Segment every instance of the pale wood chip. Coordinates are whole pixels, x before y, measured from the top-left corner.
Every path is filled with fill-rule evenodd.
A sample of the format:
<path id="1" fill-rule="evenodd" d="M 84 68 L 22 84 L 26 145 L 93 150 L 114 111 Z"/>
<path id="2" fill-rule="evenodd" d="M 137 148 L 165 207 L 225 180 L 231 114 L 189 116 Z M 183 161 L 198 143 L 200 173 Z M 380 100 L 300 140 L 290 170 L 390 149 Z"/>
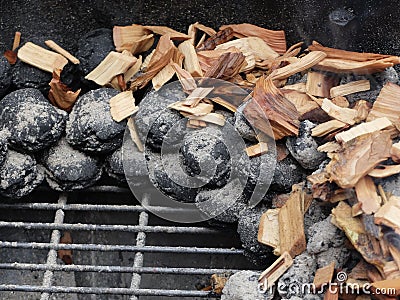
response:
<path id="1" fill-rule="evenodd" d="M 144 152 L 144 148 L 143 144 L 140 139 L 136 126 L 135 122 L 133 117 L 132 117 L 128 119 L 127 126 L 129 130 L 131 139 L 135 144 L 137 148 L 140 152 Z"/>
<path id="2" fill-rule="evenodd" d="M 393 83 L 387 83 L 381 90 L 367 118 L 367 122 L 381 117 L 386 117 L 395 124 L 399 121 L 400 107 L 398 98 L 400 94 L 400 86 Z"/>
<path id="3" fill-rule="evenodd" d="M 20 60 L 28 64 L 47 72 L 53 73 L 54 70 L 58 69 L 62 70 L 64 66 L 68 63 L 68 60 L 62 55 L 52 51 L 43 48 L 31 42 L 27 42 L 26 44 L 21 47 L 18 51 L 17 55 Z"/>
<path id="4" fill-rule="evenodd" d="M 202 116 L 211 113 L 213 109 L 214 108 L 212 104 L 203 103 L 201 102 L 195 107 L 190 107 L 186 105 L 184 105 L 183 101 L 179 101 L 168 105 L 168 108 L 176 110 L 181 112 L 185 112 L 196 116 Z"/>
<path id="5" fill-rule="evenodd" d="M 117 122 L 119 122 L 129 117 L 140 109 L 136 106 L 132 91 L 126 91 L 118 94 L 110 99 L 110 112 L 113 119 Z"/>
<path id="6" fill-rule="evenodd" d="M 144 28 L 144 26 L 136 24 L 126 26 L 113 26 L 113 40 L 117 51 L 121 52 L 124 50 L 131 50 L 132 46 L 139 41 L 150 35 L 150 31 Z M 147 49 L 142 51 L 149 50 Z"/>
<path id="7" fill-rule="evenodd" d="M 365 176 L 359 180 L 355 186 L 355 190 L 357 195 L 358 202 L 361 203 L 361 208 L 364 213 L 368 215 L 377 212 L 380 207 L 381 203 L 381 199 L 376 190 L 376 186 L 370 176 Z"/>
<path id="8" fill-rule="evenodd" d="M 12 49 L 12 51 L 14 51 L 20 46 L 21 36 L 21 32 L 17 31 L 16 30 L 14 37 Z"/>
<path id="9" fill-rule="evenodd" d="M 183 41 L 178 47 L 179 51 L 184 55 L 184 60 L 183 62 L 185 70 L 189 72 L 193 77 L 202 77 L 203 73 L 194 47 L 190 42 L 191 41 Z"/>
<path id="10" fill-rule="evenodd" d="M 208 113 L 208 114 L 201 116 L 189 115 L 188 118 L 190 120 L 204 121 L 203 122 L 215 124 L 219 126 L 224 126 L 226 121 L 224 116 L 220 114 L 216 113 Z"/>
<path id="11" fill-rule="evenodd" d="M 152 79 L 152 84 L 155 90 L 156 91 L 157 91 L 166 83 L 170 80 L 171 80 L 175 73 L 175 69 L 172 67 L 171 63 L 169 63 L 155 75 Z"/>
<path id="12" fill-rule="evenodd" d="M 268 152 L 268 144 L 263 142 L 258 143 L 258 144 L 250 146 L 246 148 L 246 152 L 249 157 L 254 157 L 262 155 Z"/>
<path id="13" fill-rule="evenodd" d="M 64 49 L 53 41 L 51 40 L 46 40 L 45 43 L 49 48 L 53 50 L 62 55 L 74 64 L 78 64 L 80 63 L 79 59 L 78 59 L 69 52 Z"/>
<path id="14" fill-rule="evenodd" d="M 166 26 L 144 26 L 144 28 L 149 30 L 156 34 L 162 35 L 166 35 L 168 34 L 172 40 L 184 40 L 191 39 L 189 38 L 191 37 L 186 34 L 181 33 L 173 29 Z"/>
<path id="15" fill-rule="evenodd" d="M 197 22 L 193 24 L 194 28 L 198 29 L 198 30 L 202 31 L 208 35 L 211 36 L 217 33 L 213 28 L 206 26 Z"/>
<path id="16" fill-rule="evenodd" d="M 396 142 L 398 143 L 394 143 L 391 148 L 390 155 L 391 153 L 391 158 L 396 162 L 400 162 L 400 142 Z"/>
<path id="17" fill-rule="evenodd" d="M 312 136 L 317 137 L 319 137 L 324 136 L 337 130 L 343 128 L 347 126 L 347 124 L 338 120 L 331 120 L 326 122 L 325 122 L 318 125 L 312 129 Z"/>
<path id="18" fill-rule="evenodd" d="M 279 253 L 279 223 L 278 218 L 280 207 L 275 209 L 269 209 L 264 213 L 262 214 L 258 230 L 258 241 L 263 244 L 278 249 L 277 253 Z"/>
<path id="19" fill-rule="evenodd" d="M 326 98 L 324 98 L 322 103 L 321 108 L 330 116 L 335 119 L 345 123 L 351 125 L 355 124 L 355 120 L 358 115 L 357 111 L 353 109 L 345 108 L 340 107 L 332 103 L 332 101 Z"/>
<path id="20" fill-rule="evenodd" d="M 194 107 L 198 105 L 201 100 L 205 98 L 209 94 L 213 91 L 214 88 L 213 87 L 209 88 L 198 87 L 192 91 L 183 102 L 183 105 L 188 105 L 186 106 Z"/>
<path id="21" fill-rule="evenodd" d="M 197 88 L 197 86 L 196 82 L 192 76 L 189 72 L 181 68 L 182 67 L 175 63 L 172 63 L 172 67 L 173 67 L 181 84 L 183 88 L 186 92 L 190 92 Z"/>
<path id="22" fill-rule="evenodd" d="M 376 178 L 383 178 L 387 177 L 400 173 L 400 165 L 379 165 L 377 168 L 368 173 L 369 176 Z"/>
<path id="23" fill-rule="evenodd" d="M 285 85 L 282 89 L 290 90 L 294 90 L 302 93 L 306 93 L 307 92 L 306 83 L 302 82 L 300 83 L 298 83 L 289 85 Z"/>
<path id="24" fill-rule="evenodd" d="M 325 152 L 329 153 L 333 152 L 337 152 L 341 149 L 341 145 L 339 143 L 332 141 L 330 142 L 328 142 L 318 147 L 317 150 L 321 152 Z"/>
<path id="25" fill-rule="evenodd" d="M 351 82 L 348 83 L 333 87 L 330 90 L 330 94 L 331 98 L 337 97 L 340 96 L 344 96 L 355 93 L 370 90 L 370 81 L 368 80 L 360 80 Z"/>

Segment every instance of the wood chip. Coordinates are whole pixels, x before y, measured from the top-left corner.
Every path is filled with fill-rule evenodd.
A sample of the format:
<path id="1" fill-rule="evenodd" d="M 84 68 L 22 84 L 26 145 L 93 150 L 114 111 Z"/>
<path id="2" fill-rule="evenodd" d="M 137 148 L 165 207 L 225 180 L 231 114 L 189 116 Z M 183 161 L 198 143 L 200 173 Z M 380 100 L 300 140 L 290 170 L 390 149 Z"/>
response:
<path id="1" fill-rule="evenodd" d="M 135 144 L 139 152 L 144 152 L 144 148 L 143 144 L 140 139 L 133 116 L 128 119 L 127 126 L 128 127 L 130 134 L 130 136 L 132 140 Z"/>
<path id="2" fill-rule="evenodd" d="M 128 51 L 129 51 L 134 55 L 144 52 L 148 50 L 153 46 L 154 42 L 154 35 L 152 34 L 148 34 L 150 35 L 146 35 L 139 39 L 135 41 L 131 44 L 124 48 L 116 48 L 119 50 L 125 50 L 126 47 Z"/>
<path id="3" fill-rule="evenodd" d="M 347 124 L 351 125 L 355 124 L 355 119 L 357 118 L 358 114 L 357 110 L 347 108 L 343 108 L 332 103 L 332 101 L 324 97 L 321 107 L 328 115 L 335 119 Z"/>
<path id="4" fill-rule="evenodd" d="M 339 77 L 334 75 L 322 72 L 314 71 L 309 71 L 307 74 L 306 90 L 308 94 L 319 97 L 328 98 L 330 97 L 330 90 L 334 87 L 339 83 Z"/>
<path id="5" fill-rule="evenodd" d="M 286 87 L 285 85 L 285 89 L 280 89 L 285 97 L 287 99 L 294 104 L 295 107 L 298 112 L 303 119 L 307 113 L 311 113 L 311 112 L 315 113 L 315 110 L 321 110 L 319 105 L 309 97 L 309 95 L 303 92 L 300 92 L 296 90 L 286 90 L 287 85 Z"/>
<path id="6" fill-rule="evenodd" d="M 192 120 L 203 121 L 203 122 L 215 124 L 219 126 L 224 126 L 226 122 L 225 118 L 223 115 L 216 113 L 209 113 L 207 114 L 202 116 L 198 116 L 190 115 L 188 117 L 189 120 Z"/>
<path id="7" fill-rule="evenodd" d="M 138 73 L 142 64 L 142 56 L 139 56 L 139 57 L 133 65 L 124 73 L 124 79 L 125 83 L 128 83 L 133 77 L 135 75 Z"/>
<path id="8" fill-rule="evenodd" d="M 261 286 L 260 287 L 261 289 L 266 291 L 273 286 L 278 279 L 293 265 L 293 260 L 289 253 L 288 252 L 284 252 L 269 268 L 262 272 L 258 280 Z"/>
<path id="9" fill-rule="evenodd" d="M 172 40 L 186 40 L 191 39 L 189 38 L 191 37 L 186 34 L 181 33 L 173 29 L 166 26 L 144 26 L 144 28 L 149 30 L 156 34 L 161 35 L 166 35 L 168 34 Z"/>
<path id="10" fill-rule="evenodd" d="M 188 105 L 186 106 L 194 107 L 198 105 L 200 101 L 206 97 L 212 92 L 214 88 L 213 87 L 209 88 L 198 87 L 192 91 L 183 102 L 183 105 Z"/>
<path id="11" fill-rule="evenodd" d="M 73 264 L 73 259 L 72 250 L 68 249 L 59 249 L 57 252 L 58 258 L 60 258 L 66 265 L 70 265 Z M 72 244 L 72 239 L 71 235 L 69 231 L 65 231 L 60 239 L 60 244 Z"/>
<path id="12" fill-rule="evenodd" d="M 167 64 L 164 68 L 159 71 L 152 79 L 152 84 L 154 88 L 155 91 L 157 91 L 165 84 L 170 80 L 172 79 L 175 74 L 175 70 L 172 66 L 171 64 Z"/>
<path id="13" fill-rule="evenodd" d="M 198 45 L 197 50 L 197 51 L 212 50 L 214 49 L 219 45 L 227 42 L 233 38 L 233 30 L 229 27 L 227 27 L 222 30 L 218 31 L 218 32 L 211 36 L 206 40 Z"/>
<path id="14" fill-rule="evenodd" d="M 147 51 L 151 46 L 154 42 L 154 38 L 150 31 L 145 28 L 142 25 L 135 24 L 127 26 L 113 26 L 113 39 L 115 47 L 118 52 L 122 52 L 124 50 L 130 51 L 134 54 L 141 52 Z M 147 41 L 144 44 L 143 41 Z M 138 46 L 142 43 L 143 45 Z"/>
<path id="15" fill-rule="evenodd" d="M 54 71 L 52 79 L 49 84 L 50 85 L 49 98 L 50 102 L 55 106 L 68 112 L 70 112 L 78 97 L 80 93 L 81 89 L 74 92 L 67 86 L 61 82 L 60 78 L 61 70 L 59 69 Z"/>
<path id="16" fill-rule="evenodd" d="M 258 26 L 246 23 L 236 24 L 225 25 L 219 28 L 222 30 L 229 27 L 231 27 L 236 37 L 240 38 L 247 37 L 258 37 L 265 41 L 273 50 L 280 54 L 284 54 L 286 51 L 286 45 L 285 32 L 282 30 L 274 31 L 276 30 L 271 30 L 259 27 Z"/>
<path id="17" fill-rule="evenodd" d="M 319 42 L 313 41 L 312 44 L 307 48 L 311 51 L 322 51 L 326 53 L 328 58 L 333 58 L 349 60 L 357 61 L 362 62 L 387 58 L 391 58 L 394 64 L 399 61 L 399 57 L 388 55 L 379 54 L 371 53 L 364 53 L 354 52 L 338 49 L 326 47 L 322 46 Z"/>
<path id="18" fill-rule="evenodd" d="M 17 53 L 15 51 L 7 50 L 3 53 L 4 58 L 5 57 L 6 58 L 10 65 L 14 65 L 17 61 Z"/>
<path id="19" fill-rule="evenodd" d="M 324 267 L 317 269 L 316 273 L 315 274 L 313 282 L 315 286 L 316 289 L 320 289 L 324 284 L 324 286 L 331 282 L 331 280 L 332 280 L 335 268 L 335 262 L 331 262 L 330 264 Z"/>
<path id="20" fill-rule="evenodd" d="M 299 114 L 293 104 L 285 98 L 281 91 L 277 88 L 275 86 L 270 78 L 260 77 L 256 84 L 253 93 L 253 98 L 247 104 L 244 109 L 244 114 L 253 126 L 259 129 L 267 135 L 271 135 L 270 124 L 272 127 L 273 135 L 277 140 L 289 135 L 298 135 L 299 121 Z"/>
<path id="21" fill-rule="evenodd" d="M 398 104 L 398 96 L 400 93 L 400 86 L 393 83 L 387 83 L 381 90 L 367 118 L 367 122 L 378 118 L 387 117 L 393 123 L 397 123 L 399 119 L 400 111 L 400 107 Z"/>
<path id="22" fill-rule="evenodd" d="M 232 112 L 236 112 L 238 106 L 236 104 L 229 102 L 229 100 L 222 99 L 221 97 L 213 97 L 208 99 L 212 100 L 211 101 L 216 103 L 224 107 Z"/>
<path id="23" fill-rule="evenodd" d="M 383 205 L 375 214 L 375 223 L 379 225 L 384 225 L 393 228 L 399 235 L 400 231 L 400 199 L 399 197 L 391 196 L 388 202 Z"/>
<path id="24" fill-rule="evenodd" d="M 328 121 L 318 125 L 312 129 L 312 136 L 317 137 L 321 137 L 333 132 L 339 129 L 343 128 L 347 126 L 347 124 L 338 120 L 331 120 L 329 121 Z"/>
<path id="25" fill-rule="evenodd" d="M 390 155 L 391 153 L 391 157 L 394 161 L 399 163 L 400 161 L 400 142 L 396 142 L 398 143 L 394 143 L 391 148 Z"/>
<path id="26" fill-rule="evenodd" d="M 293 63 L 278 69 L 272 72 L 270 76 L 274 80 L 278 80 L 285 79 L 299 72 L 301 72 L 310 68 L 317 64 L 326 57 L 326 54 L 322 52 L 315 51 L 308 54 L 304 56 L 295 62 Z"/>
<path id="27" fill-rule="evenodd" d="M 382 117 L 374 120 L 357 125 L 346 131 L 337 134 L 335 137 L 338 142 L 342 142 L 346 143 L 356 138 L 365 134 L 376 132 L 386 128 L 392 125 L 391 121 L 387 118 L 386 117 Z"/>
<path id="28" fill-rule="evenodd" d="M 17 55 L 20 60 L 26 63 L 48 72 L 53 73 L 54 70 L 58 69 L 62 70 L 64 66 L 68 63 L 68 60 L 63 56 L 59 54 L 52 51 L 47 50 L 31 42 L 27 42 L 26 44 L 21 47 L 18 51 Z"/>
<path id="29" fill-rule="evenodd" d="M 368 134 L 358 137 L 352 142 L 350 146 L 345 147 L 340 152 L 332 154 L 330 163 L 327 165 L 326 169 L 332 181 L 333 181 L 343 188 L 350 188 L 355 186 L 359 179 L 366 175 L 376 167 L 380 163 L 390 157 L 390 150 L 391 144 L 390 134 L 386 132 L 373 132 L 375 133 Z"/>
<path id="30" fill-rule="evenodd" d="M 273 59 L 279 57 L 279 54 L 272 49 L 265 41 L 258 37 L 248 37 L 234 40 L 218 45 L 215 49 L 228 49 L 231 47 L 235 47 L 244 53 L 251 53 L 254 57 L 254 59 L 259 61 L 262 60 Z"/>
<path id="31" fill-rule="evenodd" d="M 50 40 L 46 40 L 45 43 L 49 48 L 62 55 L 74 64 L 78 64 L 80 63 L 79 59 L 78 59 L 70 53 L 54 42 L 55 41 Z"/>
<path id="32" fill-rule="evenodd" d="M 358 123 L 366 120 L 369 114 L 370 110 L 372 106 L 370 103 L 365 100 L 358 100 L 355 104 L 353 108 L 353 109 L 357 110 L 358 114 L 356 119 L 356 123 Z"/>
<path id="33" fill-rule="evenodd" d="M 287 90 L 294 90 L 302 93 L 306 93 L 307 92 L 306 83 L 302 82 L 298 83 L 289 85 L 285 85 L 282 89 Z"/>
<path id="34" fill-rule="evenodd" d="M 238 49 L 244 56 L 245 57 L 246 65 L 242 65 L 244 66 L 240 69 L 240 72 L 246 72 L 250 71 L 254 69 L 256 64 L 255 52 L 254 50 L 250 48 L 250 45 L 248 41 L 244 38 L 243 39 L 239 39 L 231 41 L 219 45 L 214 49 L 217 50 L 228 50 L 234 48 Z M 263 44 L 265 42 L 260 39 L 260 40 Z"/>
<path id="35" fill-rule="evenodd" d="M 268 144 L 263 142 L 258 143 L 258 144 L 250 146 L 246 148 L 246 152 L 249 157 L 253 157 L 260 156 L 268 152 Z"/>
<path id="36" fill-rule="evenodd" d="M 339 290 L 338 286 L 334 286 L 332 287 L 327 289 L 324 295 L 324 300 L 338 300 L 339 298 Z"/>
<path id="37" fill-rule="evenodd" d="M 306 248 L 306 242 L 304 230 L 304 218 L 303 211 L 301 206 L 302 200 L 302 190 L 293 188 L 289 198 L 284 206 L 280 210 L 278 215 L 279 225 L 279 239 L 280 243 L 279 249 L 281 253 L 288 251 L 291 257 L 294 257 L 302 253 Z"/>
<path id="38" fill-rule="evenodd" d="M 184 55 L 184 59 L 183 62 L 185 70 L 189 72 L 193 77 L 202 77 L 203 73 L 201 68 L 199 62 L 194 46 L 189 42 L 191 41 L 183 41 L 178 47 L 179 51 Z"/>
<path id="39" fill-rule="evenodd" d="M 135 64 L 137 60 L 135 57 L 131 57 L 117 52 L 110 52 L 100 64 L 93 70 L 89 74 L 85 76 L 85 79 L 94 81 L 99 85 L 103 86 L 111 82 L 111 81 L 116 75 L 125 73 L 129 68 Z"/>
<path id="40" fill-rule="evenodd" d="M 347 108 L 349 107 L 349 103 L 346 97 L 342 96 L 338 96 L 331 99 L 332 103 L 333 103 L 338 106 L 343 108 Z M 364 100 L 360 100 L 356 102 L 364 102 Z M 364 120 L 366 118 L 365 116 Z"/>
<path id="41" fill-rule="evenodd" d="M 176 110 L 181 112 L 185 112 L 196 116 L 201 116 L 206 115 L 212 112 L 213 108 L 214 108 L 212 104 L 202 103 L 202 102 L 198 104 L 198 105 L 194 107 L 190 107 L 184 104 L 184 101 L 179 101 L 168 105 L 168 108 Z"/>
<path id="42" fill-rule="evenodd" d="M 242 67 L 245 63 L 245 56 L 241 53 L 228 52 L 221 55 L 215 63 L 205 72 L 204 77 L 209 78 L 214 78 L 219 79 L 226 80 L 235 76 L 241 71 Z"/>
<path id="43" fill-rule="evenodd" d="M 119 122 L 129 117 L 140 109 L 136 106 L 132 91 L 126 91 L 118 94 L 110 99 L 110 111 L 111 115 L 114 120 L 114 121 Z"/>
<path id="44" fill-rule="evenodd" d="M 400 173 L 400 165 L 379 165 L 377 168 L 368 173 L 369 176 L 376 178 L 383 178 L 387 177 Z"/>
<path id="45" fill-rule="evenodd" d="M 192 76 L 189 72 L 181 68 L 182 67 L 175 63 L 173 63 L 171 64 L 174 69 L 181 84 L 183 88 L 186 92 L 190 92 L 197 88 L 197 86 L 196 82 Z"/>
<path id="46" fill-rule="evenodd" d="M 279 222 L 278 218 L 280 208 L 274 209 L 269 209 L 261 215 L 260 222 L 258 230 L 258 241 L 261 243 L 274 248 L 274 253 L 276 254 L 280 253 L 279 246 L 280 242 L 279 237 Z"/>
<path id="47" fill-rule="evenodd" d="M 225 274 L 220 275 L 216 274 L 213 274 L 211 277 L 211 282 L 212 290 L 215 294 L 219 295 L 222 294 L 222 291 L 225 285 L 229 278 L 229 276 L 224 276 Z"/>
<path id="48" fill-rule="evenodd" d="M 355 190 L 357 195 L 358 202 L 361 203 L 361 207 L 364 213 L 368 215 L 377 212 L 381 205 L 381 199 L 377 192 L 376 187 L 372 179 L 368 176 L 364 176 L 359 180 L 355 186 Z"/>
<path id="49" fill-rule="evenodd" d="M 328 142 L 318 147 L 317 150 L 320 152 L 324 152 L 328 153 L 337 152 L 341 149 L 341 145 L 339 143 L 332 141 L 330 142 Z"/>
<path id="50" fill-rule="evenodd" d="M 370 81 L 368 80 L 359 80 L 357 81 L 350 82 L 348 83 L 333 87 L 330 90 L 330 97 L 332 98 L 340 96 L 344 96 L 355 93 L 370 90 Z"/>
<path id="51" fill-rule="evenodd" d="M 16 30 L 14 37 L 12 49 L 12 51 L 14 51 L 20 46 L 21 36 L 21 32 L 17 31 Z"/>

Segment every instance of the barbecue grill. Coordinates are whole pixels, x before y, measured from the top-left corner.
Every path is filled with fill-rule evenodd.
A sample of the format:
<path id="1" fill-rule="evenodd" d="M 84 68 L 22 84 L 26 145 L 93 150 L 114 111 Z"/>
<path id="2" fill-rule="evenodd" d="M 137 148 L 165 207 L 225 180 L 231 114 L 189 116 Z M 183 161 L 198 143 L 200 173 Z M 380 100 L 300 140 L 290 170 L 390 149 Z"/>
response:
<path id="1" fill-rule="evenodd" d="M 234 227 L 214 227 L 207 223 L 179 224 L 163 220 L 146 211 L 140 203 L 151 205 L 152 199 L 148 196 L 138 202 L 127 188 L 111 185 L 103 185 L 72 193 L 57 193 L 44 186 L 21 201 L 0 199 L 0 299 L 105 299 L 199 299 L 220 297 L 203 288 L 208 285 L 210 276 L 217 273 L 233 273 L 239 270 L 259 269 L 246 260 Z M 312 39 L 316 39 L 326 46 L 339 47 L 360 51 L 377 51 L 398 54 L 399 6 L 386 1 L 380 1 L 379 5 L 372 1 L 267 1 L 220 1 L 212 3 L 205 1 L 115 1 L 111 4 L 107 1 L 24 1 L 0 1 L 0 51 L 9 48 L 15 30 L 20 30 L 25 36 L 55 34 L 61 36 L 59 41 L 68 50 L 76 50 L 74 43 L 82 34 L 97 28 L 136 23 L 166 25 L 181 31 L 186 30 L 188 25 L 197 21 L 216 28 L 223 24 L 247 22 L 268 28 L 285 30 L 290 45 L 301 40 L 309 43 Z M 335 22 L 333 12 L 339 9 L 354 14 L 354 21 L 351 17 L 345 25 Z M 58 257 L 58 250 L 72 250 L 73 265 L 64 264 Z M 185 213 L 168 207 L 154 206 L 152 210 L 172 214 Z M 73 242 L 68 244 L 59 243 L 64 232 L 71 232 Z"/>

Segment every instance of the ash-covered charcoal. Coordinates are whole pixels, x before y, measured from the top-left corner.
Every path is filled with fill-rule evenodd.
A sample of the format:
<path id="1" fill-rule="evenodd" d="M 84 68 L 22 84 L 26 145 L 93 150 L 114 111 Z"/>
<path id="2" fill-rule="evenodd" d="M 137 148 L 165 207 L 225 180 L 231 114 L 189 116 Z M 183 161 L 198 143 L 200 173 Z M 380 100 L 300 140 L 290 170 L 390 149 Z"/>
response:
<path id="1" fill-rule="evenodd" d="M 306 229 L 311 227 L 314 224 L 323 220 L 327 218 L 327 217 L 330 213 L 329 208 L 328 210 L 327 208 L 328 212 L 325 212 L 315 199 L 313 200 L 310 206 L 304 215 L 304 226 Z M 306 231 L 306 235 L 307 239 L 310 237 L 307 235 L 308 231 Z"/>
<path id="2" fill-rule="evenodd" d="M 239 271 L 230 277 L 226 283 L 224 287 L 222 293 L 221 300 L 270 300 L 274 296 L 267 293 L 261 293 L 261 292 L 258 286 L 258 280 L 260 273 L 252 271 Z"/>
<path id="3" fill-rule="evenodd" d="M 94 82 L 86 80 L 83 77 L 90 73 L 94 69 L 98 66 L 103 59 L 112 51 L 115 51 L 115 47 L 113 41 L 112 34 L 112 30 L 104 28 L 100 28 L 89 32 L 85 35 L 80 38 L 78 42 L 78 49 L 75 56 L 80 60 L 80 66 L 83 73 L 82 80 L 84 84 L 88 85 L 94 89 L 96 85 Z"/>
<path id="4" fill-rule="evenodd" d="M 118 162 L 118 172 L 120 172 L 120 165 L 122 168 L 122 173 L 119 173 L 119 176 L 124 176 L 123 182 L 128 181 L 130 185 L 134 185 L 137 186 L 147 182 L 148 172 L 146 163 L 144 153 L 140 152 L 130 137 L 130 133 L 126 132 L 122 148 L 120 149 L 123 151 L 116 150 L 112 156 L 115 156 L 118 152 L 120 156 L 121 154 L 120 161 L 121 165 Z M 112 178 L 112 176 L 110 172 L 106 166 L 106 170 Z M 116 174 L 116 168 L 113 168 L 113 173 Z"/>
<path id="5" fill-rule="evenodd" d="M 145 141 L 145 144 L 153 149 L 153 150 L 160 151 L 165 137 L 170 130 L 174 127 L 174 132 L 182 134 L 182 138 L 186 130 L 185 123 L 179 113 L 168 108 L 167 107 L 168 105 L 186 98 L 186 97 L 180 85 L 172 85 L 167 88 L 161 88 L 158 92 L 152 91 L 146 95 L 140 103 L 139 110 L 135 116 L 135 123 L 142 140 Z M 181 142 L 179 137 L 175 136 L 173 140 L 169 139 L 169 142 L 177 141 Z"/>
<path id="6" fill-rule="evenodd" d="M 303 300 L 307 291 L 302 290 L 302 284 L 308 284 L 313 282 L 314 275 L 317 268 L 317 264 L 315 258 L 307 252 L 303 252 L 303 253 L 294 258 L 293 264 L 280 278 L 278 282 L 278 291 L 280 296 L 284 299 L 296 299 L 294 297 L 299 297 Z"/>
<path id="7" fill-rule="evenodd" d="M 340 84 L 345 84 L 353 81 L 360 80 L 364 80 L 366 79 L 370 81 L 371 89 L 368 91 L 359 92 L 348 95 L 346 97 L 350 104 L 352 104 L 359 100 L 365 100 L 372 103 L 375 101 L 381 90 L 384 85 L 389 82 L 393 83 L 398 84 L 399 80 L 398 74 L 394 68 L 391 67 L 381 72 L 369 75 L 359 75 L 353 74 L 343 75 L 342 80 L 341 78 Z"/>
<path id="8" fill-rule="evenodd" d="M 257 134 L 243 114 L 243 110 L 245 106 L 246 105 L 241 105 L 235 113 L 235 121 L 234 125 L 235 129 L 241 136 L 243 138 L 251 142 L 257 142 Z"/>
<path id="9" fill-rule="evenodd" d="M 305 177 L 305 170 L 289 155 L 284 159 L 277 162 L 273 179 L 271 185 L 271 189 L 282 192 L 287 192 L 291 190 L 292 185 L 301 182 Z"/>
<path id="10" fill-rule="evenodd" d="M 298 137 L 288 137 L 286 141 L 286 146 L 292 155 L 303 168 L 308 169 L 315 170 L 327 156 L 323 153 L 318 151 L 317 149 L 319 145 L 311 135 L 311 131 L 316 125 L 311 122 L 307 120 L 300 123 L 299 132 Z"/>
<path id="11" fill-rule="evenodd" d="M 194 202 L 198 191 L 198 187 L 190 187 L 192 184 L 190 178 L 181 168 L 179 156 L 175 154 L 163 154 L 163 156 L 157 153 L 146 153 L 148 165 L 149 178 L 153 185 L 166 195 L 171 197 L 176 200 L 182 202 Z"/>
<path id="12" fill-rule="evenodd" d="M 227 184 L 223 187 L 219 189 L 207 190 L 203 190 L 199 192 L 196 198 L 196 205 L 202 212 L 220 222 L 233 223 L 237 221 L 241 211 L 246 208 L 247 203 L 246 199 L 242 195 L 242 190 L 239 183 L 232 181 Z M 224 211 L 216 216 L 214 215 L 217 213 L 221 211 Z"/>
<path id="13" fill-rule="evenodd" d="M 0 169 L 0 195 L 9 198 L 20 198 L 32 192 L 36 187 L 40 185 L 44 178 L 43 168 L 38 165 L 33 157 L 29 155 L 20 153 L 9 149 L 5 161 Z"/>
<path id="14" fill-rule="evenodd" d="M 10 134 L 8 130 L 4 130 L 0 131 L 0 167 L 4 164 L 8 150 L 8 138 Z"/>
<path id="15" fill-rule="evenodd" d="M 63 137 L 56 145 L 52 147 L 43 154 L 42 162 L 46 169 L 46 179 L 52 189 L 60 191 L 69 191 L 87 188 L 99 180 L 102 174 L 102 164 L 99 158 L 91 156 L 72 148 Z"/>
<path id="16" fill-rule="evenodd" d="M 181 148 L 182 162 L 188 175 L 194 177 L 196 177 L 206 183 L 206 187 L 215 188 L 224 186 L 229 180 L 231 168 L 231 159 L 229 151 L 227 147 L 224 143 L 224 138 L 221 131 L 218 126 L 210 124 L 207 127 L 190 132 L 185 135 Z"/>
<path id="17" fill-rule="evenodd" d="M 287 80 L 286 85 L 290 85 L 298 83 L 306 83 L 307 81 L 308 74 L 307 73 L 303 75 L 300 73 L 295 73 L 295 74 L 290 76 Z"/>
<path id="18" fill-rule="evenodd" d="M 240 212 L 237 230 L 243 247 L 248 252 L 244 254 L 256 265 L 262 265 L 271 254 L 271 248 L 264 245 L 258 242 L 258 231 L 261 215 L 268 209 L 262 206 L 258 206 L 254 208 L 246 208 Z"/>
<path id="19" fill-rule="evenodd" d="M 123 167 L 122 156 L 122 147 L 116 150 L 106 158 L 105 163 L 105 170 L 108 175 L 112 178 L 116 179 L 118 182 L 122 183 L 126 183 L 126 180 Z"/>
<path id="20" fill-rule="evenodd" d="M 2 98 L 7 92 L 10 86 L 11 82 L 11 66 L 7 60 L 3 55 L 1 58 L 0 56 L 0 98 Z"/>
<path id="21" fill-rule="evenodd" d="M 55 143 L 60 137 L 64 130 L 67 116 L 67 113 L 54 107 L 37 89 L 28 88 L 15 91 L 9 94 L 0 101 L 0 128 L 7 129 L 10 133 L 9 142 L 11 147 L 24 152 L 34 152 L 42 150 Z"/>
<path id="22" fill-rule="evenodd" d="M 126 127 L 126 121 L 116 122 L 112 119 L 109 102 L 112 97 L 118 94 L 118 91 L 108 88 L 102 88 L 90 91 L 79 98 L 75 104 L 69 116 L 66 128 L 66 138 L 69 144 L 80 150 L 92 153 L 108 153 L 116 149 L 121 146 L 124 131 Z"/>

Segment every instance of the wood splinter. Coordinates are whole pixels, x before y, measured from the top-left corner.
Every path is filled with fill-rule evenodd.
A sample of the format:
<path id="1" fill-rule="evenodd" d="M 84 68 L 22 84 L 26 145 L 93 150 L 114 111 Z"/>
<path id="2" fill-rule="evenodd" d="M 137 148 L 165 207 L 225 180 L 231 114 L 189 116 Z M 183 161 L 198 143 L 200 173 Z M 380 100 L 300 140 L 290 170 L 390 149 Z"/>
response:
<path id="1" fill-rule="evenodd" d="M 284 252 L 269 268 L 264 271 L 263 271 L 258 280 L 260 284 L 262 289 L 266 291 L 275 284 L 275 283 L 293 264 L 293 260 L 289 253 L 288 252 Z"/>
<path id="2" fill-rule="evenodd" d="M 62 55 L 74 64 L 78 64 L 80 63 L 79 59 L 78 59 L 69 52 L 68 51 L 64 49 L 53 41 L 51 40 L 46 40 L 45 43 L 49 48 L 53 50 Z"/>

